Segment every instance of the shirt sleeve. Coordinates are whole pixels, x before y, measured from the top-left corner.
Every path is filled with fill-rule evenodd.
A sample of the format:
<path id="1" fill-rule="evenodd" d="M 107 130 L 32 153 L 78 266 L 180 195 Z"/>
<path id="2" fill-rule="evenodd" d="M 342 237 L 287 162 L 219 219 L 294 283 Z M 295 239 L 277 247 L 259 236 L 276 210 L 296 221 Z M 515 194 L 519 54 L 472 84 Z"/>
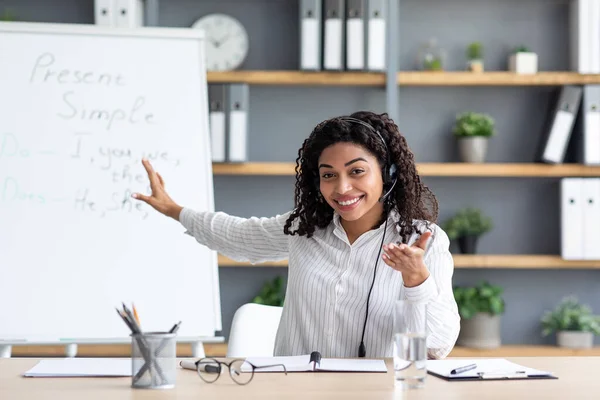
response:
<path id="1" fill-rule="evenodd" d="M 288 258 L 289 250 L 289 235 L 284 234 L 284 225 L 291 212 L 269 218 L 260 218 L 256 217 L 244 218 L 229 215 L 222 212 L 195 211 L 185 207 L 180 214 L 179 221 L 187 229 L 185 233 L 194 237 L 199 243 L 228 257 L 237 261 L 248 261 L 254 264 L 269 261 L 282 260 Z"/>
<path id="2" fill-rule="evenodd" d="M 438 225 L 432 225 L 434 233 L 424 258 L 424 261 L 431 275 L 420 285 L 415 287 L 403 287 L 403 299 L 410 301 L 427 303 L 427 314 L 428 338 L 427 342 L 428 358 L 438 359 L 445 358 L 450 352 L 454 346 L 460 330 L 460 318 L 456 301 L 453 294 L 452 281 L 454 266 L 453 257 L 449 250 L 450 242 L 446 233 Z"/>

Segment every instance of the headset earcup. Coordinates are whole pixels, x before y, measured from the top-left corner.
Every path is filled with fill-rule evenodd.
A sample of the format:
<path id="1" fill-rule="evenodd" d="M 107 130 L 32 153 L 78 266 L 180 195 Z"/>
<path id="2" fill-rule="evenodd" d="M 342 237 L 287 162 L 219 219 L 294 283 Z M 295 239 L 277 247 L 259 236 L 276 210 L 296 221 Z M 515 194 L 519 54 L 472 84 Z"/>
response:
<path id="1" fill-rule="evenodd" d="M 392 164 L 390 167 L 389 172 L 389 183 L 391 184 L 396 178 L 397 172 L 397 168 L 396 164 Z"/>

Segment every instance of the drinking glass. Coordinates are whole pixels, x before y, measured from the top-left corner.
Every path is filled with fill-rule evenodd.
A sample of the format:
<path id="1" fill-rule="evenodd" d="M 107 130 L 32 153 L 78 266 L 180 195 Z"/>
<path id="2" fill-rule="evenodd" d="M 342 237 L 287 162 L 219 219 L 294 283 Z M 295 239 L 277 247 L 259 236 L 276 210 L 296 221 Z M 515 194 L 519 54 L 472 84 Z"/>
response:
<path id="1" fill-rule="evenodd" d="M 427 305 L 423 303 L 400 300 L 395 302 L 394 316 L 393 347 L 394 369 L 396 385 L 404 389 L 420 388 L 424 386 L 427 373 L 426 363 L 427 361 L 427 349 L 426 345 L 427 333 Z"/>

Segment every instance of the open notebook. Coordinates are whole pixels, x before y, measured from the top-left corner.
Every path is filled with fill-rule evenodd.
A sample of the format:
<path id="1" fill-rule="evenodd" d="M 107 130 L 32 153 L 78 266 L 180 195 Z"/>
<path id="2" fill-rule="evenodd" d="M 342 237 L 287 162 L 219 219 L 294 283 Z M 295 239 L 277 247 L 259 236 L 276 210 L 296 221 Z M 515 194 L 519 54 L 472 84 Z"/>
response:
<path id="1" fill-rule="evenodd" d="M 246 361 L 258 367 L 263 366 L 277 364 L 281 364 L 285 365 L 287 372 L 307 372 L 311 371 L 348 372 L 387 372 L 387 368 L 383 360 L 367 359 L 339 359 L 314 357 L 315 351 L 312 355 L 313 362 L 310 355 L 306 355 L 283 357 L 247 357 Z M 271 368 L 264 368 L 256 369 L 255 372 L 283 372 L 282 367 L 275 367 Z M 247 372 L 251 371 L 252 367 L 244 362 L 242 369 L 243 371 Z"/>
<path id="2" fill-rule="evenodd" d="M 496 358 L 498 359 L 459 359 L 427 360 L 427 368 L 429 373 L 440 378 L 452 381 L 483 380 L 529 379 L 558 379 L 552 373 L 523 366 L 504 359 Z M 452 374 L 452 370 L 473 364 L 475 367 L 464 372 Z"/>

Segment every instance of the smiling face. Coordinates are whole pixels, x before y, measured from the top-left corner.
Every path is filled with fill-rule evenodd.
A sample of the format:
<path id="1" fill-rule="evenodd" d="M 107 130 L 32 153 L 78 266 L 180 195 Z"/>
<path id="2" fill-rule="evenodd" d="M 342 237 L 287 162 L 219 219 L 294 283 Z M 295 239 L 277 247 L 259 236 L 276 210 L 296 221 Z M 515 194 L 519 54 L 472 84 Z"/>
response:
<path id="1" fill-rule="evenodd" d="M 383 211 L 383 205 L 378 201 L 383 192 L 383 182 L 380 165 L 377 159 L 363 147 L 352 143 L 341 142 L 330 146 L 323 150 L 318 162 L 320 181 L 320 191 L 326 201 L 345 221 L 364 222 L 369 228 L 375 225 L 380 218 Z"/>

